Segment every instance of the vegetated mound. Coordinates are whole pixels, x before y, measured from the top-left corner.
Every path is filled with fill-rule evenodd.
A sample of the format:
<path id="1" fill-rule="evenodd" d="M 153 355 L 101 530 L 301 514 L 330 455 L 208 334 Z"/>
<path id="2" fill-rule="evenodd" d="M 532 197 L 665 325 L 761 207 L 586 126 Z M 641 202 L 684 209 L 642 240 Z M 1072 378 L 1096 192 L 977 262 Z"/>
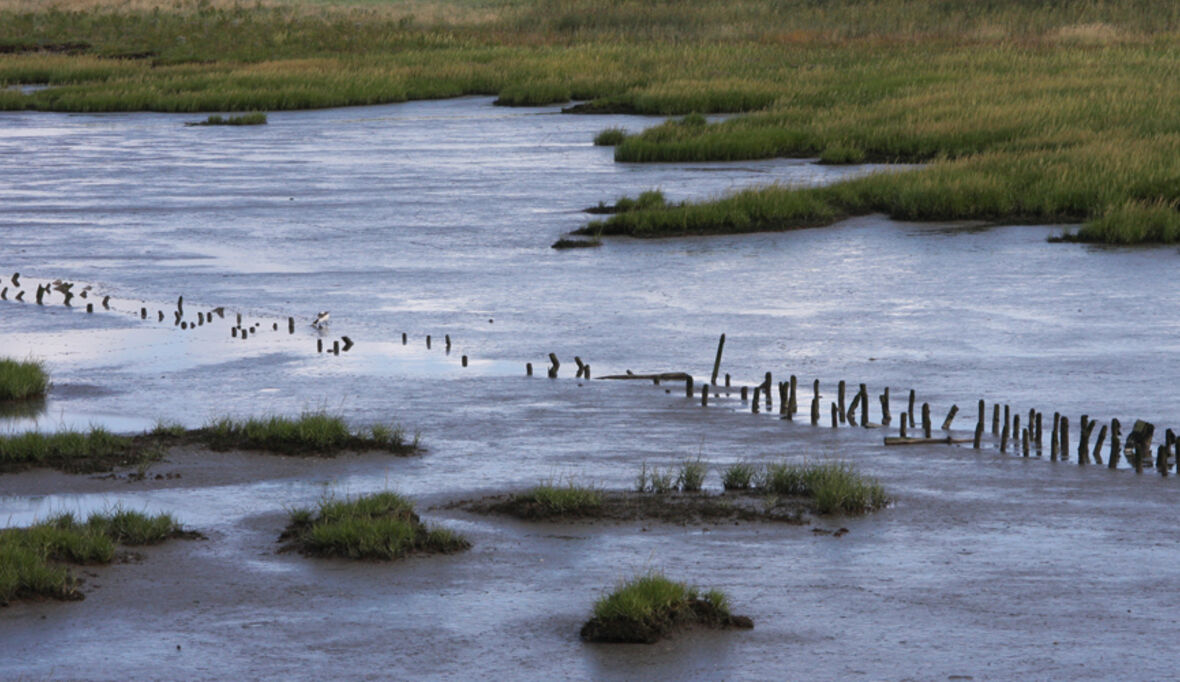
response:
<path id="1" fill-rule="evenodd" d="M 307 509 L 292 510 L 290 523 L 279 539 L 285 543 L 281 551 L 296 550 L 308 556 L 384 560 L 398 559 L 413 553 L 452 553 L 468 549 L 471 545 L 466 539 L 447 529 L 426 527 L 415 512 L 410 501 L 392 492 L 383 492 L 351 499 L 339 500 L 329 498 L 321 501 L 317 512 Z"/>
<path id="2" fill-rule="evenodd" d="M 0 607 L 18 599 L 40 599 L 79 600 L 85 598 L 80 589 L 81 580 L 72 574 L 64 565 L 108 564 L 118 557 L 117 546 L 136 546 L 157 544 L 172 538 L 193 539 L 203 537 L 200 533 L 184 530 L 169 514 L 150 516 L 117 508 L 111 512 L 91 514 L 85 522 L 80 522 L 70 513 L 62 514 L 30 527 L 0 530 Z"/>
<path id="3" fill-rule="evenodd" d="M 593 617 L 581 628 L 580 635 L 583 640 L 594 642 L 621 643 L 653 643 L 677 629 L 697 625 L 713 628 L 734 628 L 751 629 L 754 621 L 744 616 L 735 616 L 730 613 L 727 596 L 718 590 L 710 590 L 702 595 L 697 588 L 670 580 L 661 574 L 653 571 L 621 584 L 613 593 L 600 599 L 595 604 Z"/>
<path id="4" fill-rule="evenodd" d="M 573 507 L 554 507 L 536 499 L 531 493 L 504 494 L 456 503 L 458 507 L 479 514 L 502 514 L 529 521 L 609 521 L 628 522 L 649 520 L 686 525 L 739 521 L 761 521 L 806 524 L 805 515 L 814 510 L 806 498 L 762 495 L 755 491 L 727 491 L 723 493 L 670 491 L 665 493 L 654 493 L 623 490 L 596 490 L 598 504 Z"/>
<path id="5" fill-rule="evenodd" d="M 49 380 L 42 363 L 35 361 L 20 361 L 9 358 L 0 358 L 0 403 L 10 401 L 20 401 L 44 396 L 49 386 Z"/>
<path id="6" fill-rule="evenodd" d="M 161 425 L 149 432 L 132 436 L 116 435 L 96 426 L 88 432 L 66 431 L 54 433 L 29 432 L 0 436 L 0 474 L 40 467 L 48 467 L 71 473 L 90 473 L 110 470 L 116 467 L 150 463 L 161 458 L 166 448 L 179 445 L 200 445 L 219 451 L 238 449 L 292 455 L 331 457 L 343 452 L 385 451 L 402 457 L 422 451 L 418 437 L 408 440 L 399 426 L 376 425 L 363 429 L 350 429 L 341 417 L 318 413 L 307 413 L 295 419 L 283 417 L 252 418 L 243 421 L 229 418 L 218 419 L 199 429 L 186 430 L 182 427 Z"/>

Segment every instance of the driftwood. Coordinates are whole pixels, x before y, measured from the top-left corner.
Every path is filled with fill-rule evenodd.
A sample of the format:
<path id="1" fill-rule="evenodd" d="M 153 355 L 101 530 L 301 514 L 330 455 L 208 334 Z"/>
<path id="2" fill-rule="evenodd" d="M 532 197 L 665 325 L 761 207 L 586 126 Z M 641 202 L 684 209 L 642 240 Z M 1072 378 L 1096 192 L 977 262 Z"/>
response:
<path id="1" fill-rule="evenodd" d="M 682 372 L 671 372 L 669 373 L 643 374 L 637 374 L 631 373 L 620 375 L 611 375 L 599 377 L 600 380 L 644 380 L 648 381 L 655 380 L 665 381 L 686 380 L 692 375 Z"/>
<path id="2" fill-rule="evenodd" d="M 904 445 L 944 444 L 972 443 L 974 439 L 960 438 L 953 438 L 948 436 L 939 438 L 909 437 L 885 437 L 884 442 L 885 446 Z"/>

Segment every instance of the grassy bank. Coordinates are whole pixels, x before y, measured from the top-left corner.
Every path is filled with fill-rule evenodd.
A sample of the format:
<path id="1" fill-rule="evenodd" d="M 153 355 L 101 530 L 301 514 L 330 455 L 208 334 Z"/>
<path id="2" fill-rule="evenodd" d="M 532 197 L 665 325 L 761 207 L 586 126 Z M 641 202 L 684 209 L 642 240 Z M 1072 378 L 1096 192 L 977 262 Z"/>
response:
<path id="1" fill-rule="evenodd" d="M 1180 7 L 1136 0 L 1111 0 L 1072 5 L 1007 1 L 987 3 L 892 0 L 813 2 L 595 2 L 591 0 L 507 0 L 493 4 L 460 0 L 391 5 L 300 0 L 246 6 L 220 2 L 181 3 L 165 8 L 75 0 L 50 10 L 22 0 L 0 0 L 0 84 L 50 84 L 32 93 L 0 88 L 0 108 L 70 111 L 256 111 L 366 104 L 473 94 L 496 95 L 501 104 L 526 105 L 585 100 L 584 110 L 653 114 L 679 117 L 635 136 L 611 129 L 598 142 L 614 145 L 616 160 L 633 162 L 731 160 L 788 156 L 817 157 L 827 163 L 923 162 L 923 169 L 846 182 L 825 190 L 776 187 L 693 206 L 651 206 L 614 216 L 588 231 L 641 237 L 789 229 L 827 224 L 846 216 L 880 211 L 899 219 L 1087 223 L 1075 238 L 1121 243 L 1175 239 L 1180 113 L 1180 82 L 1171 75 L 1180 56 Z M 710 125 L 700 113 L 744 113 Z M 1143 227 L 1144 206 L 1155 221 Z"/>
<path id="2" fill-rule="evenodd" d="M 468 549 L 471 545 L 464 538 L 446 529 L 428 527 L 421 522 L 410 501 L 392 492 L 383 492 L 346 500 L 326 499 L 320 503 L 317 511 L 302 509 L 292 511 L 290 524 L 280 539 L 286 541 L 289 547 L 311 556 L 388 560 L 400 558 L 412 553 L 451 553 Z"/>
<path id="3" fill-rule="evenodd" d="M 141 513 L 117 509 L 111 512 L 91 514 L 85 522 L 77 521 L 72 514 L 63 514 L 31 527 L 0 530 L 0 606 L 14 600 L 48 598 L 67 600 L 83 598 L 77 578 L 65 565 L 108 564 L 115 558 L 118 545 L 133 546 L 156 544 L 175 537 L 194 537 L 194 533 L 187 533 L 168 515 L 147 516 Z"/>
<path id="4" fill-rule="evenodd" d="M 772 495 L 804 496 L 814 499 L 817 511 L 821 514 L 840 513 L 864 513 L 885 507 L 890 501 L 884 490 L 876 481 L 860 476 L 851 465 L 833 462 L 810 465 L 796 465 L 781 463 L 767 465 L 757 482 L 758 489 Z"/>
<path id="5" fill-rule="evenodd" d="M 48 375 L 40 362 L 30 361 L 19 361 L 8 358 L 0 358 L 0 402 L 42 397 L 46 394 L 49 384 Z"/>
<path id="6" fill-rule="evenodd" d="M 593 608 L 593 618 L 582 627 L 581 636 L 584 640 L 599 642 L 640 643 L 654 643 L 677 628 L 695 624 L 718 628 L 725 627 L 753 628 L 753 623 L 749 618 L 731 615 L 726 595 L 715 588 L 702 594 L 698 589 L 666 578 L 663 574 L 652 571 L 620 584 L 615 591 L 597 600 Z"/>
<path id="7" fill-rule="evenodd" d="M 98 426 L 84 432 L 71 430 L 53 433 L 30 432 L 0 436 L 0 474 L 44 466 L 72 473 L 108 471 L 115 467 L 136 465 L 145 466 L 159 459 L 167 447 L 178 445 L 197 445 L 220 451 L 235 449 L 298 455 L 331 456 L 347 451 L 383 451 L 402 456 L 421 451 L 418 437 L 407 440 L 402 429 L 396 426 L 377 425 L 362 429 L 351 429 L 341 417 L 318 413 L 308 413 L 297 418 L 273 417 L 238 420 L 227 417 L 215 420 L 202 429 L 188 430 L 178 426 L 159 425 L 152 431 L 132 436 L 115 435 Z"/>

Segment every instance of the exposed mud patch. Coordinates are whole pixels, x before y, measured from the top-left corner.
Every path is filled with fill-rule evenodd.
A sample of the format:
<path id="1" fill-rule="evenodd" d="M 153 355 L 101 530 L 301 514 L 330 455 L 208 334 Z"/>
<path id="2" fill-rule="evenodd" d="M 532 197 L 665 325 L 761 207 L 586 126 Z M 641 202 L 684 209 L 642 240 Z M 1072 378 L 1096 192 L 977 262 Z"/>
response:
<path id="1" fill-rule="evenodd" d="M 552 513 L 523 495 L 506 494 L 449 503 L 445 508 L 460 508 L 473 513 L 506 515 L 529 521 L 592 521 L 601 520 L 627 522 L 652 520 L 683 525 L 694 525 L 723 522 L 756 521 L 806 525 L 815 511 L 813 502 L 806 498 L 768 495 L 747 491 L 727 491 L 722 493 L 692 492 L 644 493 L 614 490 L 601 492 L 601 504 L 591 509 L 570 513 Z"/>

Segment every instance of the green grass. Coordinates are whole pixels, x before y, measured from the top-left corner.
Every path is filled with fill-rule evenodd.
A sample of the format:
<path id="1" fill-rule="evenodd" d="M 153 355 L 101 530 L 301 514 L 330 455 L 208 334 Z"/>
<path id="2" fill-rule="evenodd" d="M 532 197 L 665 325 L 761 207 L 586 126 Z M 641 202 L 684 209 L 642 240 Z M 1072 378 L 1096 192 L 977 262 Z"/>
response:
<path id="1" fill-rule="evenodd" d="M 118 464 L 131 464 L 144 457 L 153 457 L 159 454 L 151 444 L 130 437 L 115 435 L 100 427 L 94 427 L 88 432 L 70 430 L 54 433 L 27 432 L 19 434 L 0 435 L 0 472 L 21 470 L 33 467 L 47 467 L 78 473 L 106 470 Z"/>
<path id="2" fill-rule="evenodd" d="M 754 481 L 757 471 L 753 465 L 743 462 L 738 462 L 731 465 L 723 472 L 722 479 L 723 488 L 726 490 L 744 490 L 749 489 Z"/>
<path id="3" fill-rule="evenodd" d="M 410 501 L 392 492 L 382 492 L 350 499 L 326 499 L 320 503 L 317 513 L 306 509 L 298 509 L 291 512 L 290 524 L 282 537 L 302 552 L 312 556 L 388 560 L 400 558 L 412 553 L 451 553 L 468 549 L 471 544 L 457 534 L 445 529 L 426 527 L 419 519 Z"/>
<path id="4" fill-rule="evenodd" d="M 107 564 L 114 559 L 117 545 L 134 546 L 156 544 L 175 537 L 189 536 L 173 518 L 167 514 L 152 516 L 117 508 L 111 512 L 91 514 L 85 522 L 78 522 L 72 514 L 63 514 L 31 527 L 0 530 L 0 606 L 19 599 L 49 598 L 66 600 L 82 598 L 78 579 L 62 564 Z"/>
<path id="5" fill-rule="evenodd" d="M 8 358 L 0 358 L 0 402 L 42 397 L 46 394 L 49 384 L 49 379 L 42 363 L 35 361 L 20 361 Z"/>
<path id="6" fill-rule="evenodd" d="M 376 426 L 360 431 L 351 430 L 341 417 L 320 413 L 306 413 L 295 419 L 278 416 L 241 420 L 225 417 L 213 421 L 195 432 L 196 439 L 215 450 L 244 449 L 290 454 L 312 454 L 329 455 L 344 451 L 363 451 L 382 450 L 400 454 L 408 454 L 419 449 L 418 438 L 408 442 L 401 427 Z"/>
<path id="7" fill-rule="evenodd" d="M 506 0 L 499 2 L 330 3 L 294 0 L 278 6 L 183 1 L 153 8 L 66 0 L 39 10 L 16 0 L 0 0 L 0 85 L 49 84 L 30 95 L 0 87 L 0 108 L 75 111 L 249 112 L 368 104 L 475 94 L 495 95 L 503 105 L 538 105 L 582 99 L 581 109 L 676 117 L 643 133 L 615 138 L 615 159 L 628 162 L 739 160 L 778 157 L 814 157 L 826 163 L 923 162 L 923 169 L 847 181 L 825 189 L 773 187 L 689 206 L 651 206 L 613 216 L 602 232 L 644 237 L 794 229 L 828 224 L 847 216 L 881 212 L 898 219 L 1084 223 L 1076 238 L 1113 243 L 1168 241 L 1176 231 L 1173 207 L 1180 199 L 1180 80 L 1173 77 L 1180 54 L 1180 5 L 1132 0 L 1097 0 L 1080 4 L 1003 0 L 985 3 L 908 0 L 601 2 L 594 0 Z M 743 114 L 709 124 L 702 115 L 722 112 Z"/>
<path id="8" fill-rule="evenodd" d="M 222 117 L 221 115 L 211 115 L 203 121 L 190 124 L 196 126 L 233 126 L 256 125 L 263 125 L 267 123 L 267 116 L 265 113 L 255 112 L 243 115 Z"/>
<path id="9" fill-rule="evenodd" d="M 602 507 L 603 499 L 602 493 L 597 489 L 578 485 L 571 479 L 564 484 L 552 480 L 536 486 L 524 493 L 513 495 L 509 501 L 510 505 L 525 511 L 522 515 L 527 518 L 548 518 L 556 516 L 576 516 L 591 515 Z"/>
<path id="10" fill-rule="evenodd" d="M 626 137 L 626 132 L 623 128 L 612 127 L 603 130 L 594 137 L 593 141 L 594 145 L 601 146 L 616 146 L 623 142 Z"/>
<path id="11" fill-rule="evenodd" d="M 582 629 L 582 638 L 593 641 L 653 643 L 680 625 L 695 622 L 714 627 L 753 627 L 748 619 L 733 617 L 730 612 L 728 599 L 720 590 L 712 589 L 702 594 L 697 588 L 673 581 L 656 571 L 651 571 L 619 584 L 613 592 L 597 600 L 593 607 L 593 617 Z"/>
<path id="12" fill-rule="evenodd" d="M 700 458 L 683 462 L 680 466 L 677 478 L 677 487 L 684 492 L 699 492 L 702 488 L 705 477 L 707 473 L 707 465 Z"/>
<path id="13" fill-rule="evenodd" d="M 882 508 L 890 502 L 882 487 L 874 480 L 863 477 L 849 464 L 829 462 L 829 463 L 797 465 L 782 463 L 766 465 L 757 484 L 759 489 L 773 495 L 803 496 L 813 498 L 819 513 L 861 513 Z"/>

